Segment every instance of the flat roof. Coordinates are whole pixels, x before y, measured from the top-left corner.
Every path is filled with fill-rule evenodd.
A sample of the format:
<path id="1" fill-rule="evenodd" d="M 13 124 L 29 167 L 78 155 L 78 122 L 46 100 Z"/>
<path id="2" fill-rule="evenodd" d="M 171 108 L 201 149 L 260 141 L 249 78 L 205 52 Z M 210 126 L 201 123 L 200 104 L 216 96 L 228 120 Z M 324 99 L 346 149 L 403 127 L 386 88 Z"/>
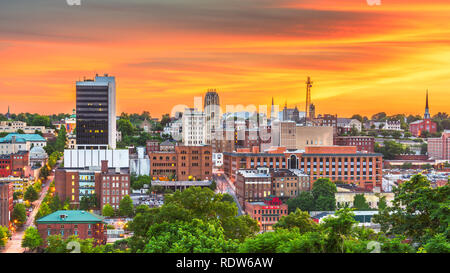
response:
<path id="1" fill-rule="evenodd" d="M 35 222 L 39 224 L 54 223 L 99 223 L 103 222 L 104 218 L 100 216 L 87 211 L 81 210 L 60 210 L 55 212 L 41 218 Z M 60 217 L 64 214 L 64 218 Z"/>

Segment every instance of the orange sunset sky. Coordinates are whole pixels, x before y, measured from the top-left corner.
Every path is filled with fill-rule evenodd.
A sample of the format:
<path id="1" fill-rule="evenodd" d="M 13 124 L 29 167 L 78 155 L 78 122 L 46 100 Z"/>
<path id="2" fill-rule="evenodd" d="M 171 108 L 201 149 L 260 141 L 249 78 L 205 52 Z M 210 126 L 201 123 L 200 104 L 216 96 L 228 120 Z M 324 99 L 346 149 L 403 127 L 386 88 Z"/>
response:
<path id="1" fill-rule="evenodd" d="M 9 104 L 13 113 L 34 112 L 46 114 L 71 112 L 75 105 L 75 81 L 98 74 L 108 73 L 117 77 L 117 113 L 149 111 L 154 118 L 168 112 L 177 104 L 193 105 L 193 97 L 203 95 L 210 87 L 218 90 L 222 104 L 270 104 L 273 95 L 276 104 L 294 106 L 304 109 L 306 77 L 311 76 L 313 81 L 312 100 L 316 107 L 316 113 L 329 113 L 347 116 L 357 113 L 368 115 L 383 111 L 389 114 L 403 113 L 423 115 L 426 89 L 429 89 L 431 114 L 450 111 L 450 1 L 446 0 L 382 0 L 380 6 L 369 6 L 366 0 L 111 0 L 81 0 L 82 6 L 68 6 L 65 0 L 0 0 L 0 112 L 5 113 Z"/>

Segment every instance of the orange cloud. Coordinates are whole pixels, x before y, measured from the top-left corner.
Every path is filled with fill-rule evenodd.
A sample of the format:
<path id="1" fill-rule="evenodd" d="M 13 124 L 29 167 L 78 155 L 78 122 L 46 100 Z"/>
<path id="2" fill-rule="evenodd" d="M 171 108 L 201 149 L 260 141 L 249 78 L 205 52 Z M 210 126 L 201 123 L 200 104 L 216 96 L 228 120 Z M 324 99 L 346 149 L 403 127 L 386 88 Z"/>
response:
<path id="1" fill-rule="evenodd" d="M 422 114 L 424 106 L 424 91 L 430 89 L 430 104 L 432 113 L 449 111 L 450 58 L 449 49 L 450 5 L 445 1 L 435 1 L 431 4 L 425 1 L 382 1 L 382 6 L 368 6 L 365 0 L 328 1 L 324 0 L 294 1 L 243 0 L 217 1 L 180 0 L 171 2 L 159 0 L 151 1 L 129 0 L 126 4 L 116 0 L 107 1 L 103 0 L 77 8 L 61 5 L 53 6 L 42 0 L 37 0 L 29 8 L 16 6 L 13 2 L 6 3 L 0 14 L 0 111 L 5 112 L 9 104 L 13 112 L 34 112 L 47 113 L 70 112 L 75 104 L 75 81 L 101 73 L 108 73 L 117 77 L 118 111 L 133 112 L 150 111 L 154 117 L 170 111 L 175 104 L 193 105 L 193 97 L 203 95 L 208 88 L 217 88 L 223 104 L 270 104 L 272 95 L 281 106 L 286 101 L 303 109 L 305 97 L 305 78 L 310 75 L 313 79 L 312 99 L 318 113 L 336 113 L 347 116 L 357 113 L 368 115 L 378 112 Z"/>

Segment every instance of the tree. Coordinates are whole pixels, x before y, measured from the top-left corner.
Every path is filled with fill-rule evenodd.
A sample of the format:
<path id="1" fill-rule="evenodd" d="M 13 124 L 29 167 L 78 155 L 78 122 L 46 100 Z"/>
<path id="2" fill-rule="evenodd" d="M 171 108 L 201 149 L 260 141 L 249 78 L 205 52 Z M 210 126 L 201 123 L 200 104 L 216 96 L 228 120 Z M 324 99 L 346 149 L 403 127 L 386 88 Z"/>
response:
<path id="1" fill-rule="evenodd" d="M 441 233 L 434 235 L 424 246 L 424 247 L 427 253 L 450 253 L 450 243 L 447 236 L 442 233 Z"/>
<path id="2" fill-rule="evenodd" d="M 63 209 L 63 206 L 58 194 L 57 192 L 54 196 L 52 196 L 48 203 L 48 206 L 52 213 L 53 212 Z"/>
<path id="3" fill-rule="evenodd" d="M 353 203 L 353 207 L 357 210 L 369 210 L 370 208 L 369 204 L 366 202 L 366 198 L 365 198 L 364 194 L 356 194 L 354 197 Z"/>
<path id="4" fill-rule="evenodd" d="M 377 143 L 375 146 L 375 152 L 382 153 L 384 158 L 390 160 L 394 159 L 396 156 L 404 153 L 405 149 L 402 144 L 398 143 L 395 141 L 384 141 L 383 143 L 383 147 L 380 147 Z"/>
<path id="5" fill-rule="evenodd" d="M 384 208 L 379 208 L 379 214 L 374 216 L 374 222 L 379 223 L 382 231 L 389 235 L 401 234 L 406 236 L 415 242 L 421 244 L 426 243 L 428 239 L 440 233 L 449 232 L 448 227 L 450 220 L 448 216 L 450 212 L 450 202 L 448 198 L 450 195 L 450 187 L 448 184 L 444 186 L 432 189 L 429 182 L 423 175 L 415 175 L 408 181 L 406 181 L 398 186 L 393 188 L 394 198 L 392 202 L 392 206 Z"/>
<path id="6" fill-rule="evenodd" d="M 336 204 L 335 194 L 337 191 L 336 185 L 331 181 L 327 178 L 319 178 L 314 182 L 312 190 L 312 194 L 315 200 L 315 210 L 325 210 L 323 211 L 331 210 L 335 210 Z"/>
<path id="7" fill-rule="evenodd" d="M 43 244 L 43 240 L 40 235 L 39 231 L 34 227 L 28 227 L 25 233 L 22 241 L 21 246 L 25 248 L 29 248 L 32 252 L 33 251 L 38 248 Z"/>
<path id="8" fill-rule="evenodd" d="M 318 225 L 313 221 L 308 212 L 302 211 L 301 210 L 297 208 L 296 211 L 291 213 L 286 216 L 281 217 L 281 218 L 274 226 L 274 228 L 283 228 L 287 229 L 298 228 L 298 229 L 300 233 L 304 233 L 312 231 L 316 231 L 318 227 Z"/>
<path id="9" fill-rule="evenodd" d="M 9 238 L 11 237 L 11 233 L 9 231 L 7 227 L 1 226 L 0 227 L 0 247 L 1 247 L 5 246 L 8 239 Z"/>
<path id="10" fill-rule="evenodd" d="M 24 204 L 18 203 L 14 206 L 14 207 L 11 218 L 15 221 L 16 219 L 18 225 L 21 226 L 24 224 L 27 218 L 26 212 L 26 208 Z"/>
<path id="11" fill-rule="evenodd" d="M 36 190 L 33 186 L 29 186 L 26 190 L 25 194 L 24 195 L 24 199 L 28 201 L 32 202 L 36 201 L 39 197 L 39 195 Z"/>
<path id="12" fill-rule="evenodd" d="M 259 226 L 256 220 L 255 220 L 248 215 L 242 215 L 235 217 L 227 217 L 221 220 L 221 224 L 223 228 L 225 237 L 229 239 L 237 240 L 240 242 L 244 241 L 248 237 L 253 235 L 259 231 Z"/>
<path id="13" fill-rule="evenodd" d="M 41 167 L 39 176 L 44 180 L 48 180 L 47 179 L 50 174 L 49 170 L 45 164 L 43 167 Z"/>
<path id="14" fill-rule="evenodd" d="M 115 211 L 113 207 L 109 204 L 105 204 L 102 211 L 102 215 L 106 217 L 112 217 L 115 213 Z"/>
<path id="15" fill-rule="evenodd" d="M 351 236 L 352 232 L 353 225 L 357 223 L 354 218 L 354 214 L 351 209 L 345 208 L 336 212 L 334 216 L 330 216 L 326 217 L 323 221 L 323 228 L 327 231 L 328 235 L 326 244 L 327 246 L 326 248 L 328 253 L 340 253 L 344 252 L 344 242 L 347 238 Z"/>
<path id="16" fill-rule="evenodd" d="M 205 221 L 198 219 L 194 219 L 193 221 L 189 222 L 161 223 L 152 225 L 148 232 L 149 240 L 144 249 L 144 253 L 217 253 L 236 252 L 239 243 L 235 240 L 225 238 L 224 232 L 218 221 Z"/>
<path id="17" fill-rule="evenodd" d="M 131 120 L 121 118 L 118 122 L 117 124 L 118 128 L 118 130 L 122 133 L 122 137 L 128 136 L 132 136 L 134 132 L 134 128 L 130 121 Z"/>
<path id="18" fill-rule="evenodd" d="M 40 206 L 35 218 L 35 221 L 43 217 L 52 213 L 53 212 L 50 208 L 46 202 L 42 202 L 41 206 Z"/>
<path id="19" fill-rule="evenodd" d="M 79 208 L 81 210 L 89 210 L 94 208 L 97 207 L 97 196 L 94 194 L 90 195 L 81 197 Z"/>
<path id="20" fill-rule="evenodd" d="M 296 211 L 296 209 L 299 209 L 303 211 L 312 211 L 315 209 L 314 204 L 314 198 L 311 192 L 307 191 L 301 191 L 297 197 L 293 198 L 287 200 L 288 209 L 290 213 Z"/>
<path id="21" fill-rule="evenodd" d="M 212 190 L 215 191 L 217 187 L 216 181 L 214 180 L 212 180 L 211 185 L 208 187 Z"/>
<path id="22" fill-rule="evenodd" d="M 119 214 L 122 216 L 127 216 L 132 217 L 134 213 L 134 208 L 132 200 L 129 195 L 127 195 L 123 197 L 119 204 Z"/>
<path id="23" fill-rule="evenodd" d="M 355 119 L 361 122 L 363 122 L 363 117 L 360 115 L 358 114 L 356 114 L 352 116 L 351 119 Z"/>

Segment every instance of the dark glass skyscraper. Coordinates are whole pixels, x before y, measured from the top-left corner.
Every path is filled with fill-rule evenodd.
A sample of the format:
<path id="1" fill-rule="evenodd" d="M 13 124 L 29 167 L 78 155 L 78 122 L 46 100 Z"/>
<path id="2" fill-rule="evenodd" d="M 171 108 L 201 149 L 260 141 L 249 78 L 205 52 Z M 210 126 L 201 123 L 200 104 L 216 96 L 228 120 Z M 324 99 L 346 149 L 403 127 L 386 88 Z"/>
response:
<path id="1" fill-rule="evenodd" d="M 115 78 L 107 75 L 102 77 L 96 76 L 95 80 L 86 80 L 77 82 L 76 87 L 76 137 L 77 145 L 78 149 L 105 148 L 108 146 L 114 149 L 116 146 L 116 124 L 115 101 Z"/>

